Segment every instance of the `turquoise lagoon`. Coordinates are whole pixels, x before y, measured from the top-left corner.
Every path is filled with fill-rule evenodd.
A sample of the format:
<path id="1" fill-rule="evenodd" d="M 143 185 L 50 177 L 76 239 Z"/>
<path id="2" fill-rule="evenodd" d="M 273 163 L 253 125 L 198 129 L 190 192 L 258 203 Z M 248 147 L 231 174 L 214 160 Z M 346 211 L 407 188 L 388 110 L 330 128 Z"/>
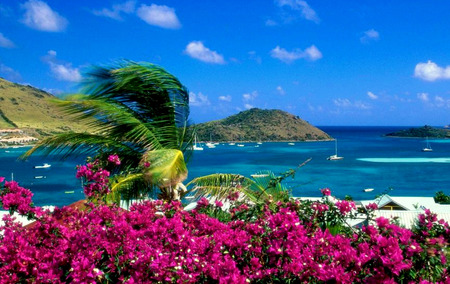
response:
<path id="1" fill-rule="evenodd" d="M 392 187 L 390 194 L 398 196 L 433 196 L 437 190 L 450 194 L 450 140 L 429 140 L 434 152 L 421 152 L 426 143 L 425 139 L 397 138 L 384 137 L 383 134 L 406 128 L 404 127 L 319 127 L 338 140 L 338 155 L 345 159 L 337 161 L 328 161 L 326 158 L 334 153 L 334 142 L 298 142 L 291 146 L 284 142 L 259 144 L 246 142 L 244 148 L 221 143 L 212 149 L 205 147 L 203 151 L 195 151 L 188 164 L 189 173 L 188 180 L 200 176 L 216 173 L 237 173 L 250 176 L 261 171 L 271 170 L 276 174 L 293 169 L 311 157 L 311 161 L 297 171 L 294 179 L 289 178 L 286 183 L 291 188 L 294 196 L 320 196 L 320 188 L 329 187 L 334 195 L 341 198 L 348 194 L 357 199 L 370 199 Z M 67 205 L 84 197 L 79 180 L 75 179 L 76 165 L 83 163 L 83 158 L 79 158 L 62 161 L 56 158 L 34 156 L 26 161 L 17 161 L 17 157 L 24 152 L 26 148 L 0 149 L 0 175 L 10 179 L 12 174 L 19 184 L 33 190 L 35 205 Z M 49 169 L 35 169 L 34 165 L 40 165 L 46 162 L 52 164 Z M 363 192 L 363 188 L 375 188 L 371 193 Z"/>

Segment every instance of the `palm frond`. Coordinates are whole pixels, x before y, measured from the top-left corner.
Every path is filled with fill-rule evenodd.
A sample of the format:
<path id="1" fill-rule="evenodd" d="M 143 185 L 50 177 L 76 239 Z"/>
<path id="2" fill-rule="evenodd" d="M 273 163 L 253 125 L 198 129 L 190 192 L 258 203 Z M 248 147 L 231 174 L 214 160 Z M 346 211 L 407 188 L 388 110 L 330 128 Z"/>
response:
<path id="1" fill-rule="evenodd" d="M 114 202 L 118 204 L 122 200 L 129 201 L 132 199 L 142 199 L 148 195 L 148 193 L 155 189 L 154 187 L 148 186 L 150 185 L 144 181 L 143 173 L 128 173 L 126 174 L 116 175 L 111 179 L 110 184 L 110 193 L 106 197 L 107 202 Z"/>
<path id="2" fill-rule="evenodd" d="M 150 151 L 144 154 L 140 164 L 144 169 L 143 171 L 145 180 L 151 184 L 161 187 L 173 187 L 184 180 L 187 176 L 188 171 L 186 165 L 183 154 L 180 150 L 174 149 L 163 149 Z"/>
<path id="3" fill-rule="evenodd" d="M 109 137 L 114 137 L 119 140 L 142 145 L 145 149 L 157 149 L 162 148 L 161 142 L 161 137 L 167 136 L 166 139 L 170 140 L 174 140 L 172 133 L 166 134 L 167 130 L 155 128 L 151 123 L 146 123 L 138 119 L 131 113 L 127 109 L 113 103 L 109 103 L 103 99 L 90 100 L 90 99 L 70 101 L 54 101 L 63 111 L 74 119 L 84 121 L 90 129 Z M 159 131 L 164 134 L 157 134 Z"/>
<path id="4" fill-rule="evenodd" d="M 64 159 L 72 155 L 79 156 L 94 155 L 103 149 L 107 148 L 113 153 L 121 153 L 127 156 L 138 156 L 142 155 L 134 148 L 129 145 L 114 140 L 104 136 L 86 133 L 62 133 L 44 139 L 40 141 L 32 148 L 26 152 L 21 157 L 21 159 L 25 159 L 34 153 L 37 152 L 47 155 L 57 155 Z"/>
<path id="5" fill-rule="evenodd" d="M 185 122 L 189 114 L 189 94 L 186 88 L 180 83 L 178 79 L 159 66 L 147 63 L 137 63 L 130 61 L 122 61 L 115 65 L 109 68 L 99 67 L 93 67 L 84 82 L 84 89 L 85 93 L 89 94 L 94 98 L 102 97 L 111 99 L 126 105 L 140 115 L 142 119 L 151 119 L 159 116 L 162 114 L 172 114 L 171 121 L 178 125 Z"/>
<path id="6" fill-rule="evenodd" d="M 194 194 L 196 198 L 205 197 L 215 197 L 218 201 L 226 198 L 231 194 L 235 192 L 242 193 L 243 200 L 254 201 L 257 199 L 256 192 L 251 188 L 255 186 L 255 182 L 241 175 L 237 174 L 213 174 L 205 176 L 196 178 L 189 182 L 186 186 L 191 188 L 189 191 L 190 194 Z"/>

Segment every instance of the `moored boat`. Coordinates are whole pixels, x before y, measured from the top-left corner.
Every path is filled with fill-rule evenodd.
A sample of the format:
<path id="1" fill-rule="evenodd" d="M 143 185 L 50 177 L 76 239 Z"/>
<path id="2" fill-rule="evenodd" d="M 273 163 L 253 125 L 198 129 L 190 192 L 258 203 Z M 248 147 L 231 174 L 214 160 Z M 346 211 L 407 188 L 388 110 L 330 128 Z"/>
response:
<path id="1" fill-rule="evenodd" d="M 38 165 L 33 167 L 37 169 L 40 168 L 50 168 L 51 166 L 51 164 L 45 163 L 42 165 Z"/>

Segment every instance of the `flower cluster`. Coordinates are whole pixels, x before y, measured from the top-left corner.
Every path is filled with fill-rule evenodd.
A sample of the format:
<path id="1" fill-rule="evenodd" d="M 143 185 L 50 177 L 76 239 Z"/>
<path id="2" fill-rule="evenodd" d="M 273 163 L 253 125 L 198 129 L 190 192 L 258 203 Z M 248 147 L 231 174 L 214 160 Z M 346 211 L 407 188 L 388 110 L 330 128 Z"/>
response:
<path id="1" fill-rule="evenodd" d="M 89 198 L 99 198 L 103 196 L 109 192 L 109 178 L 110 172 L 102 168 L 99 161 L 97 160 L 82 166 L 77 166 L 77 170 L 76 177 L 83 179 L 83 185 L 85 195 Z M 116 161 L 121 162 L 117 159 Z"/>
<path id="2" fill-rule="evenodd" d="M 0 195 L 0 201 L 4 209 L 8 210 L 11 212 L 16 211 L 22 215 L 28 215 L 32 208 L 32 197 L 33 195 L 31 191 L 19 186 L 17 182 L 13 181 L 5 181 L 4 185 L 4 189 L 2 191 Z M 4 177 L 0 177 L 0 182 L 4 182 Z"/>
<path id="3" fill-rule="evenodd" d="M 118 166 L 119 164 L 120 166 L 121 162 L 118 155 L 111 155 L 107 158 L 108 162 L 113 163 L 113 164 Z"/>
<path id="4" fill-rule="evenodd" d="M 320 190 L 322 191 L 320 192 L 324 195 L 322 196 L 330 196 L 331 194 L 331 192 L 329 188 L 324 188 Z"/>
<path id="5" fill-rule="evenodd" d="M 339 201 L 334 204 L 325 198 L 316 202 L 293 200 L 278 202 L 276 207 L 270 205 L 254 206 L 240 202 L 232 196 L 230 211 L 225 211 L 221 202 L 210 202 L 201 198 L 196 209 L 187 212 L 179 202 L 148 201 L 133 205 L 128 212 L 114 205 L 86 203 L 84 211 L 70 207 L 56 208 L 53 213 L 36 214 L 36 221 L 32 226 L 24 227 L 14 222 L 9 216 L 4 219 L 5 225 L 0 228 L 0 283 L 217 283 L 317 283 L 321 282 L 352 283 L 430 283 L 447 283 L 450 279 L 446 256 L 450 233 L 450 225 L 437 219 L 436 215 L 428 211 L 420 217 L 417 226 L 412 230 L 402 228 L 383 218 L 378 218 L 372 223 L 359 229 L 355 228 L 341 229 L 333 233 L 333 228 L 346 226 L 344 220 L 352 211 L 354 203 Z M 4 206 L 16 206 L 17 211 L 20 205 L 8 203 L 15 196 L 24 195 L 23 190 L 15 184 L 5 183 L 0 195 Z M 94 163 L 79 170 L 79 175 L 91 181 L 104 183 L 104 178 L 93 178 L 104 170 Z M 22 201 L 31 207 L 27 194 Z M 27 212 L 28 206 L 21 211 Z"/>

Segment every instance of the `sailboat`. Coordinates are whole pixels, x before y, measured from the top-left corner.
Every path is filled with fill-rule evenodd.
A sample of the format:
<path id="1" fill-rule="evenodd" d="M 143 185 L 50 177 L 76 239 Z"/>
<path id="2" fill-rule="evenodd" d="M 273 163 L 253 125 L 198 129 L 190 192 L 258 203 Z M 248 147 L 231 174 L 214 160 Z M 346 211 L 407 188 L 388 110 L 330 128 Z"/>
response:
<path id="1" fill-rule="evenodd" d="M 332 155 L 327 158 L 327 160 L 341 160 L 345 157 L 341 157 L 337 155 L 337 139 L 335 139 L 335 155 Z"/>
<path id="2" fill-rule="evenodd" d="M 192 148 L 194 151 L 200 151 L 204 150 L 203 147 L 197 145 L 197 135 L 195 135 L 194 140 L 194 144 Z"/>
<path id="3" fill-rule="evenodd" d="M 426 147 L 421 150 L 424 152 L 429 152 L 433 151 L 429 143 L 428 138 L 427 136 L 426 139 L 426 143 L 427 143 Z"/>
<path id="4" fill-rule="evenodd" d="M 217 144 L 218 143 L 213 143 L 212 140 L 212 136 L 210 132 L 210 142 L 207 142 L 205 145 L 209 148 L 215 148 Z"/>

